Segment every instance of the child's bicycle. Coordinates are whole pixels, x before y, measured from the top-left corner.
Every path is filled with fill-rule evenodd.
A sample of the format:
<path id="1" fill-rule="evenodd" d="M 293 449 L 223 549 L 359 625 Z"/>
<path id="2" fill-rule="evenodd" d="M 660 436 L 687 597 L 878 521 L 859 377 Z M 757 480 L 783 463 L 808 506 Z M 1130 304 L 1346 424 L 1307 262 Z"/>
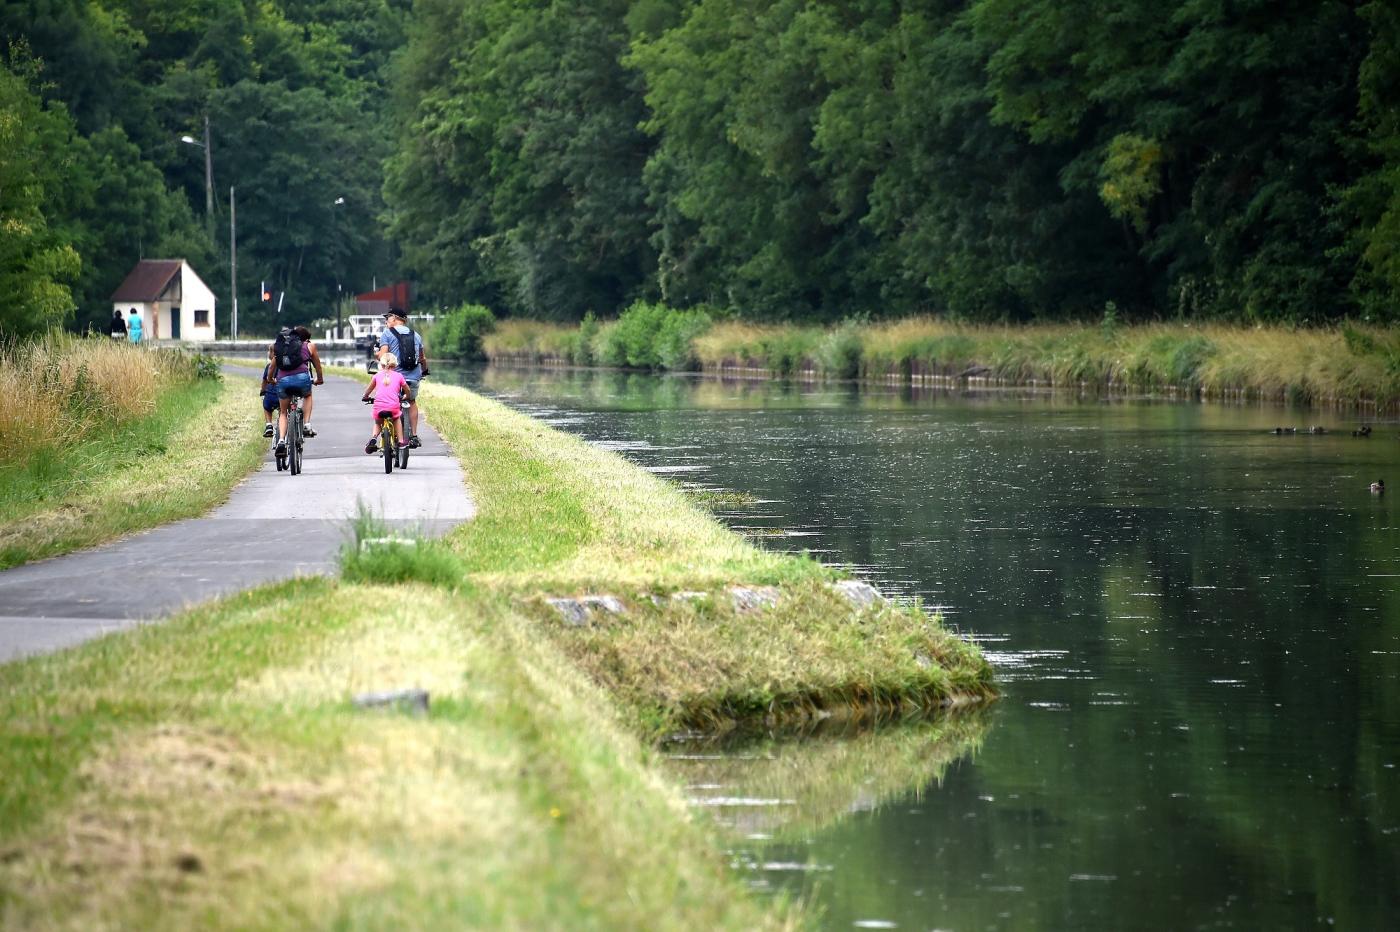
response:
<path id="1" fill-rule="evenodd" d="M 394 419 L 390 413 L 384 412 L 378 416 L 379 427 L 378 448 L 383 457 L 385 474 L 391 474 L 395 465 L 402 469 L 407 467 L 409 456 L 409 446 L 396 447 L 394 424 Z M 408 415 L 408 404 L 401 401 L 400 423 L 405 425 Z"/>
<path id="2" fill-rule="evenodd" d="M 287 418 L 288 424 L 285 448 L 278 447 L 277 443 L 281 438 L 274 437 L 275 457 L 278 471 L 288 470 L 292 476 L 300 474 L 302 467 L 303 439 L 303 410 L 304 396 L 289 390 L 291 397 Z"/>

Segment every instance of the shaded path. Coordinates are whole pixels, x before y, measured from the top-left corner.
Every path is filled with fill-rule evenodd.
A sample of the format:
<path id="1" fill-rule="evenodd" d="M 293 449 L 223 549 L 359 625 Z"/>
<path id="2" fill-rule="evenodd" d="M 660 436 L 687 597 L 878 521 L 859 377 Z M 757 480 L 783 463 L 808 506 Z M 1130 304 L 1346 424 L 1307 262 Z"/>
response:
<path id="1" fill-rule="evenodd" d="M 316 390 L 313 421 L 318 437 L 306 441 L 303 473 L 295 477 L 277 470 L 269 453 L 260 469 L 234 489 L 228 502 L 207 516 L 167 525 L 98 547 L 0 572 L 0 662 L 24 655 L 59 649 L 142 621 L 160 618 L 211 598 L 291 576 L 335 572 L 337 554 L 360 501 L 389 523 L 440 535 L 475 513 L 459 463 L 423 418 L 419 432 L 424 446 L 412 452 L 408 469 L 385 475 L 381 458 L 364 455 L 363 445 L 371 432 L 369 408 L 358 401 L 363 387 L 352 379 L 330 376 Z M 250 388 L 247 403 L 258 404 Z"/>

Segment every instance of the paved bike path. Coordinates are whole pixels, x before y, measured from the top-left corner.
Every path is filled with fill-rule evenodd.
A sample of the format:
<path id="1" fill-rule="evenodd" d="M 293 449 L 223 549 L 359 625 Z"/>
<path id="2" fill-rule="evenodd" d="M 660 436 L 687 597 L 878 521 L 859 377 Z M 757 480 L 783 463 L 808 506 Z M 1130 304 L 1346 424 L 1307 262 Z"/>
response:
<path id="1" fill-rule="evenodd" d="M 318 436 L 305 441 L 303 473 L 295 477 L 276 469 L 270 450 L 261 469 L 237 486 L 227 503 L 204 517 L 177 522 L 92 549 L 0 572 L 0 663 L 24 655 L 60 649 L 106 633 L 176 613 L 184 607 L 260 584 L 299 575 L 334 573 L 349 524 L 361 502 L 396 528 L 415 527 L 430 535 L 441 534 L 474 514 L 461 466 L 423 416 L 420 421 L 421 448 L 411 452 L 408 469 L 384 474 L 382 457 L 365 455 L 362 447 L 373 431 L 369 408 L 359 402 L 363 386 L 348 378 L 330 376 L 316 390 L 312 421 Z M 248 404 L 259 403 L 252 387 L 248 388 Z M 252 370 L 229 369 L 237 374 L 255 374 Z"/>

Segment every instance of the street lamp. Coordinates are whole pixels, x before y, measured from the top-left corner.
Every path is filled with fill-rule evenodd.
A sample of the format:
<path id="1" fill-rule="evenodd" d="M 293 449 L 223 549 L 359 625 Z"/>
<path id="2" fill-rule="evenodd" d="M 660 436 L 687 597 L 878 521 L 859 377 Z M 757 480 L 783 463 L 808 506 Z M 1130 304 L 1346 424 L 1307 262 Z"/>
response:
<path id="1" fill-rule="evenodd" d="M 343 338 L 342 319 L 342 304 L 341 283 L 339 277 L 339 264 L 333 256 L 333 261 L 335 265 L 336 287 L 336 305 L 337 315 L 336 338 L 339 339 Z M 336 221 L 336 215 L 334 208 L 345 204 L 346 200 L 343 196 L 338 196 L 332 205 L 332 229 L 333 233 L 338 231 L 338 225 Z"/>
<path id="2" fill-rule="evenodd" d="M 213 236 L 212 154 L 209 119 L 206 113 L 203 120 L 204 124 L 203 138 L 202 142 L 187 134 L 180 137 L 181 142 L 204 149 L 205 163 L 206 226 L 212 241 Z"/>
<path id="3" fill-rule="evenodd" d="M 211 244 L 214 240 L 213 219 L 212 149 L 209 117 L 206 112 L 203 118 L 203 142 L 199 141 L 187 134 L 180 136 L 180 142 L 204 149 L 205 163 L 206 225 Z M 234 188 L 230 186 L 230 273 L 231 319 L 231 338 L 237 340 L 236 242 L 236 224 L 234 210 Z"/>

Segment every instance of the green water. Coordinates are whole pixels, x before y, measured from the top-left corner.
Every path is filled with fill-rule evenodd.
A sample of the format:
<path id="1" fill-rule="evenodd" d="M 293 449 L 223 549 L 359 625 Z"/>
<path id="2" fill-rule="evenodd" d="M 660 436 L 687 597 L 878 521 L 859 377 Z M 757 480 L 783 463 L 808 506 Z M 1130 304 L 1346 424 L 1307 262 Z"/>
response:
<path id="1" fill-rule="evenodd" d="M 724 516 L 770 546 L 817 551 L 894 594 L 941 607 L 951 625 L 980 642 L 995 665 L 1006 697 L 977 720 L 861 736 L 761 742 L 736 750 L 680 741 L 675 762 L 696 801 L 728 828 L 733 864 L 755 888 L 810 894 L 830 928 L 977 929 L 1400 928 L 1400 468 L 1400 426 L 1382 422 L 1368 441 L 1350 437 L 1351 419 L 1282 409 L 1054 398 L 1026 393 L 968 395 L 620 375 L 491 370 L 452 376 L 679 481 L 752 493 L 760 502 Z M 1272 426 L 1327 426 L 1326 435 L 1274 436 Z M 1397 488 L 1390 496 L 1371 496 L 1368 483 L 1384 476 Z"/>

